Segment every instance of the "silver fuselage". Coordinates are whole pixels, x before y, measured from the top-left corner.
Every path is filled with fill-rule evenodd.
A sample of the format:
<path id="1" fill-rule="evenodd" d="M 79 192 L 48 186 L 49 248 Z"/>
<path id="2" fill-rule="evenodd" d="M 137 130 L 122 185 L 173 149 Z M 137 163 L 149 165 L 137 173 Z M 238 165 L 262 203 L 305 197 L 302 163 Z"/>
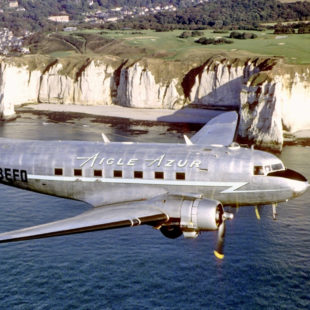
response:
<path id="1" fill-rule="evenodd" d="M 251 205 L 275 203 L 285 201 L 301 194 L 309 187 L 306 179 L 296 172 L 293 176 L 287 173 L 281 161 L 274 155 L 260 151 L 236 146 L 230 147 L 191 145 L 178 144 L 97 142 L 73 141 L 35 141 L 4 139 L 0 139 L 0 182 L 9 185 L 41 193 L 84 201 L 94 206 L 99 206 L 128 201 L 148 199 L 166 193 L 183 195 L 198 195 L 203 198 L 214 199 L 220 201 L 225 205 Z M 275 167 L 276 173 L 268 174 L 267 167 Z M 257 173 L 257 167 L 263 167 L 265 173 Z"/>

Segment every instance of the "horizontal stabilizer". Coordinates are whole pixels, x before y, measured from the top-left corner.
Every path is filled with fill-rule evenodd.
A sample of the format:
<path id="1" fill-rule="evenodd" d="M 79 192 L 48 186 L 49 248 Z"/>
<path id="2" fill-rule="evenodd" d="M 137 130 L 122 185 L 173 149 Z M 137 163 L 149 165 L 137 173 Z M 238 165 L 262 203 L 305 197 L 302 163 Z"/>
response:
<path id="1" fill-rule="evenodd" d="M 107 229 L 136 226 L 143 224 L 158 225 L 168 220 L 168 216 L 155 208 L 151 208 L 147 205 L 147 201 L 141 201 L 139 202 L 133 202 L 120 205 L 112 205 L 104 207 L 100 207 L 94 208 L 86 212 L 74 217 L 58 221 L 31 227 L 0 234 L 0 243 L 50 237 L 94 231 Z"/>
<path id="2" fill-rule="evenodd" d="M 212 119 L 193 136 L 190 140 L 193 144 L 210 145 L 214 145 L 212 144 L 227 146 L 231 144 L 234 140 L 238 122 L 238 113 L 234 111 L 229 112 L 225 112 L 217 116 Z"/>

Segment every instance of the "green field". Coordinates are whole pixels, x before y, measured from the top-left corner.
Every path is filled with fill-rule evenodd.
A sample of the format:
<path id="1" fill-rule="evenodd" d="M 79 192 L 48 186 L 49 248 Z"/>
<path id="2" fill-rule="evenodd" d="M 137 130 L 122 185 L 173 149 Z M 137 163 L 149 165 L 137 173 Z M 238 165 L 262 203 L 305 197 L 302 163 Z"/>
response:
<path id="1" fill-rule="evenodd" d="M 85 50 L 85 53 L 92 54 L 108 54 L 108 53 L 124 57 L 138 58 L 143 57 L 151 57 L 175 60 L 176 59 L 180 60 L 208 55 L 219 54 L 232 57 L 249 56 L 276 56 L 283 57 L 286 63 L 295 64 L 310 64 L 310 34 L 273 35 L 271 31 L 256 32 L 250 31 L 258 36 L 256 39 L 241 40 L 234 39 L 232 44 L 214 45 L 203 45 L 193 42 L 198 39 L 193 37 L 182 39 L 177 37 L 184 31 L 179 30 L 168 32 L 157 32 L 150 30 L 142 30 L 137 31 L 133 30 L 115 31 L 103 30 L 105 31 L 83 31 L 84 36 L 86 33 L 95 38 L 95 35 L 109 39 L 115 40 L 98 50 Z M 223 37 L 228 37 L 230 33 L 214 33 L 205 29 L 203 36 L 210 38 Z M 64 36 L 75 36 L 82 31 L 75 33 L 63 33 Z M 49 54 L 61 55 L 61 50 L 55 51 Z M 70 53 L 67 49 L 65 54 Z M 72 50 L 71 53 L 76 52 Z"/>

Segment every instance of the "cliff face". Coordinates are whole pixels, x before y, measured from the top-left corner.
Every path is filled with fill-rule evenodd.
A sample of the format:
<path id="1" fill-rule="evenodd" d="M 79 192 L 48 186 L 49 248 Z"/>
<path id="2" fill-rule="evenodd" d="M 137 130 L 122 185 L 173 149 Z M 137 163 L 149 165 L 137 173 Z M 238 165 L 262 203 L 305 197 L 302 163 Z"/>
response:
<path id="1" fill-rule="evenodd" d="M 281 112 L 283 124 L 285 129 L 292 132 L 306 128 L 310 128 L 309 126 L 310 122 L 310 65 L 309 67 L 303 68 L 303 70 L 299 72 L 295 72 L 293 68 L 293 72 L 280 75 L 276 75 L 274 80 L 276 85 L 275 94 L 275 98 L 277 98 L 277 101 L 281 108 Z"/>
<path id="2" fill-rule="evenodd" d="M 146 69 L 143 65 L 136 63 L 131 66 L 122 69 L 120 75 L 120 81 L 117 90 L 116 103 L 124 106 L 140 108 L 158 108 L 162 107 L 167 108 L 173 108 L 178 101 L 184 99 L 178 93 L 176 88 L 178 83 L 177 79 L 174 78 L 166 84 L 162 83 L 157 83 L 154 76 L 151 71 Z"/>
<path id="3" fill-rule="evenodd" d="M 98 61 L 93 61 L 86 59 L 80 63 L 74 64 L 73 68 L 68 72 L 67 64 L 64 62 L 62 63 L 57 61 L 50 66 L 41 74 L 40 81 L 40 86 L 38 92 L 38 102 L 47 103 L 72 104 L 93 105 L 105 105 L 112 104 L 112 98 L 111 94 L 113 87 L 113 75 L 114 69 L 107 63 L 102 63 Z"/>
<path id="4" fill-rule="evenodd" d="M 194 83 L 189 92 L 189 101 L 197 104 L 214 105 L 231 106 L 240 107 L 240 93 L 243 86 L 249 78 L 250 76 L 259 71 L 259 69 L 257 61 L 248 59 L 244 60 L 236 59 L 229 60 L 225 59 L 210 59 L 199 68 L 197 74 L 196 74 Z"/>
<path id="5" fill-rule="evenodd" d="M 276 150 L 281 150 L 283 142 L 283 130 L 293 133 L 299 130 L 310 129 L 310 68 L 304 67 L 297 68 L 287 67 L 287 70 L 283 72 L 283 68 L 266 71 L 262 71 L 250 77 L 248 81 L 243 86 L 240 95 L 240 117 L 239 135 L 244 138 L 254 141 L 258 145 L 265 148 L 267 147 Z"/>
<path id="6" fill-rule="evenodd" d="M 37 102 L 38 96 L 38 92 L 40 84 L 40 78 L 41 74 L 39 70 L 29 71 L 26 67 L 22 66 L 20 67 L 9 63 L 1 62 L 0 67 L 0 114 L 3 119 L 7 119 L 12 117 L 15 115 L 14 106 L 23 104 L 24 103 Z"/>
<path id="7" fill-rule="evenodd" d="M 283 133 L 282 122 L 281 105 L 277 103 L 277 98 L 275 95 L 275 91 L 278 85 L 273 80 L 269 79 L 266 73 L 258 73 L 250 78 L 245 85 L 243 85 L 240 95 L 241 104 L 240 109 L 240 116 L 239 135 L 243 138 L 254 141 L 258 146 L 265 148 L 271 148 L 277 150 L 281 149 L 283 142 Z"/>
<path id="8" fill-rule="evenodd" d="M 146 59 L 136 62 L 106 56 L 99 59 L 80 58 L 54 59 L 41 56 L 29 56 L 21 58 L 2 58 L 0 65 L 0 112 L 3 119 L 11 118 L 14 114 L 14 106 L 32 102 L 91 105 L 106 105 L 115 104 L 132 107 L 149 108 L 167 108 L 176 109 L 191 103 L 209 106 L 232 107 L 240 109 L 240 116 L 239 135 L 244 138 L 250 140 L 263 147 L 270 146 L 274 149 L 280 149 L 283 142 L 283 129 L 291 131 L 310 128 L 310 120 L 308 116 L 310 111 L 310 67 L 293 67 L 284 65 L 276 59 L 259 58 L 233 59 L 214 57 L 200 63 L 164 61 L 151 59 Z"/>

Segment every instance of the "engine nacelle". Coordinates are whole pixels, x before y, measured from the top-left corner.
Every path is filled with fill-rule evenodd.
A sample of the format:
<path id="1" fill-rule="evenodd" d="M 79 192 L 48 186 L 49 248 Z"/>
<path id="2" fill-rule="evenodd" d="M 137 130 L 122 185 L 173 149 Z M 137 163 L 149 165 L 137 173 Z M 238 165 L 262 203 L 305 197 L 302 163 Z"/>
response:
<path id="1" fill-rule="evenodd" d="M 185 199 L 182 203 L 181 210 L 180 227 L 183 232 L 184 236 L 189 238 L 193 238 L 197 237 L 200 231 L 212 231 L 217 230 L 223 219 L 224 210 L 222 205 L 219 201 L 206 199 L 194 199 L 196 200 Z"/>

